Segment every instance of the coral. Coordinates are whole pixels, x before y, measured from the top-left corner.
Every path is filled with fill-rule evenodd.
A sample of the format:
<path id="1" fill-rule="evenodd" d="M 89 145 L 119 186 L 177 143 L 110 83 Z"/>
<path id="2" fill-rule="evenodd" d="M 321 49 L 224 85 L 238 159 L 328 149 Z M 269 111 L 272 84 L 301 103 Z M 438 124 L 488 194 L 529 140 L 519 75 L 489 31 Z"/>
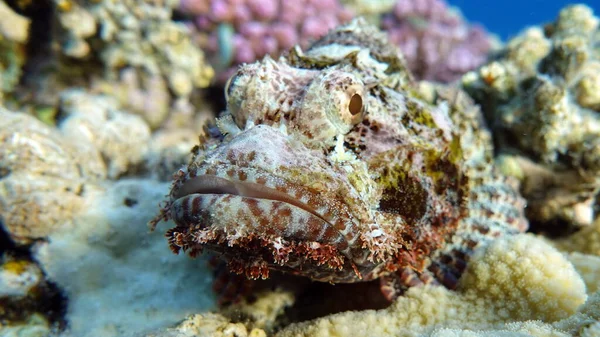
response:
<path id="1" fill-rule="evenodd" d="M 456 9 L 447 7 L 446 3 L 442 0 L 397 0 L 392 11 L 383 15 L 380 26 L 388 33 L 391 42 L 400 47 L 411 70 L 418 79 L 446 82 L 450 82 L 459 79 L 461 75 L 480 66 L 485 62 L 494 43 L 481 26 L 467 24 Z"/>
<path id="2" fill-rule="evenodd" d="M 341 3 L 350 9 L 357 17 L 360 16 L 366 19 L 370 23 L 374 25 L 379 26 L 381 17 L 382 14 L 391 10 L 394 6 L 396 0 L 341 0 Z"/>
<path id="3" fill-rule="evenodd" d="M 266 333 L 259 329 L 253 329 L 249 331 L 242 323 L 232 323 L 225 317 L 219 314 L 211 313 L 207 314 L 196 314 L 186 319 L 174 328 L 168 329 L 166 331 L 156 332 L 145 335 L 145 337 L 190 337 L 203 336 L 226 337 L 266 337 Z"/>
<path id="4" fill-rule="evenodd" d="M 111 80 L 98 80 L 92 85 L 93 91 L 113 96 L 124 106 L 133 112 L 143 117 L 150 127 L 154 129 L 159 128 L 166 121 L 169 116 L 171 107 L 171 97 L 165 79 L 159 74 L 150 74 L 131 68 L 126 68 L 119 72 L 119 81 Z"/>
<path id="5" fill-rule="evenodd" d="M 276 324 L 278 317 L 285 315 L 285 310 L 292 306 L 295 300 L 295 296 L 291 292 L 279 289 L 256 292 L 253 296 L 256 300 L 251 302 L 246 299 L 236 304 L 221 310 L 222 314 L 231 319 L 237 321 L 245 321 L 246 326 L 267 331 L 272 331 Z"/>
<path id="6" fill-rule="evenodd" d="M 0 268 L 0 298 L 12 297 L 18 299 L 28 296 L 32 289 L 40 284 L 44 278 L 40 269 L 34 264 L 25 260 L 8 260 L 3 262 Z"/>
<path id="7" fill-rule="evenodd" d="M 36 314 L 26 321 L 25 321 L 20 324 L 14 324 L 8 325 L 0 324 L 0 335 L 7 337 L 45 337 L 50 336 L 55 332 L 50 328 L 46 319 L 41 315 Z"/>
<path id="8" fill-rule="evenodd" d="M 0 1 L 0 16 L 3 20 L 0 20 L 0 105 L 3 101 L 3 94 L 12 91 L 19 80 L 21 73 L 21 69 L 25 60 L 25 56 L 22 50 L 23 44 L 27 42 L 29 33 L 28 31 L 30 23 L 28 19 L 14 12 L 4 1 Z"/>
<path id="9" fill-rule="evenodd" d="M 290 336 L 347 336 L 366 335 L 389 336 L 446 336 L 441 331 L 458 331 L 464 329 L 479 331 L 479 335 L 497 336 L 494 331 L 522 331 L 543 337 L 548 330 L 567 336 L 569 331 L 585 325 L 592 319 L 600 319 L 600 313 L 597 309 L 600 294 L 592 295 L 585 306 L 578 310 L 579 306 L 586 301 L 585 287 L 580 277 L 562 254 L 541 240 L 529 235 L 520 235 L 513 237 L 503 237 L 476 251 L 456 293 L 440 287 L 412 287 L 404 296 L 399 298 L 387 309 L 376 311 L 350 312 L 333 315 L 308 322 L 290 325 L 275 336 L 281 337 Z M 542 322 L 527 322 L 535 319 Z"/>
<path id="10" fill-rule="evenodd" d="M 85 194 L 97 188 L 105 178 L 116 178 L 126 173 L 134 167 L 142 165 L 150 139 L 150 130 L 141 118 L 122 111 L 114 99 L 106 96 L 87 94 L 79 89 L 62 92 L 60 110 L 61 116 L 57 130 L 25 114 L 0 110 L 0 208 L 2 212 L 2 222 L 13 240 L 24 243 L 45 237 L 59 227 L 72 225 L 70 219 L 84 208 Z"/>
<path id="11" fill-rule="evenodd" d="M 593 209 L 600 180 L 600 123 L 597 87 L 600 61 L 597 51 L 599 19 L 593 15 L 592 10 L 584 5 L 572 5 L 563 9 L 556 21 L 542 28 L 534 27 L 527 30 L 509 42 L 496 59 L 463 77 L 463 86 L 482 108 L 494 132 L 498 152 L 503 155 L 498 160 L 506 173 L 518 177 L 521 181 L 521 191 L 528 200 L 527 216 L 548 230 L 551 224 L 564 224 L 563 228 L 590 225 L 594 217 Z"/>
<path id="12" fill-rule="evenodd" d="M 62 119 L 58 126 L 62 133 L 69 139 L 78 143 L 89 143 L 99 151 L 107 166 L 107 174 L 109 178 L 113 179 L 123 174 L 133 166 L 138 165 L 142 160 L 146 152 L 150 138 L 150 127 L 138 116 L 121 111 L 117 101 L 108 96 L 88 94 L 84 91 L 75 89 L 62 92 L 60 98 L 60 110 Z"/>
<path id="13" fill-rule="evenodd" d="M 177 0 L 160 1 L 142 0 L 110 1 L 54 0 L 57 10 L 58 31 L 56 37 L 60 44 L 62 53 L 71 61 L 75 60 L 86 61 L 99 59 L 104 66 L 104 78 L 110 82 L 120 82 L 120 88 L 128 90 L 120 93 L 108 85 L 100 86 L 104 91 L 123 98 L 124 105 L 145 117 L 152 127 L 158 127 L 168 114 L 168 106 L 174 105 L 179 101 L 189 104 L 188 100 L 194 89 L 207 87 L 214 74 L 213 70 L 205 61 L 203 52 L 192 43 L 190 32 L 186 25 L 171 20 L 173 6 L 177 6 Z M 152 108 L 147 111 L 143 108 L 146 104 Z M 88 78 L 90 71 L 82 70 Z M 141 94 L 147 102 L 140 102 Z M 174 100 L 165 102 L 166 96 Z M 136 98 L 130 102 L 128 98 Z"/>
<path id="14" fill-rule="evenodd" d="M 597 281 L 600 280 L 600 256 L 588 255 L 575 252 L 567 255 L 567 257 L 572 264 L 585 282 L 588 294 L 594 293 L 600 290 L 600 283 Z"/>
<path id="15" fill-rule="evenodd" d="M 2 216 L 2 224 L 15 241 L 25 243 L 31 240 L 45 237 L 59 226 L 67 226 L 71 217 L 82 209 L 84 200 L 82 195 L 92 182 L 105 177 L 106 171 L 100 155 L 92 146 L 67 140 L 56 130 L 51 128 L 32 117 L 24 114 L 0 109 L 0 208 Z"/>
<path id="16" fill-rule="evenodd" d="M 113 99 L 73 90 L 63 93 L 58 129 L 50 127 L 23 113 L 0 111 L 0 154 L 2 223 L 11 238 L 19 244 L 28 244 L 45 239 L 34 246 L 35 259 L 49 278 L 64 290 L 69 300 L 67 314 L 56 311 L 56 315 L 64 315 L 69 327 L 64 336 L 115 336 L 116 331 L 132 333 L 169 325 L 192 313 L 212 308 L 213 300 L 210 294 L 210 276 L 192 262 L 172 264 L 174 257 L 157 259 L 152 251 L 164 250 L 164 239 L 156 235 L 133 240 L 136 235 L 147 232 L 145 214 L 149 214 L 164 194 L 168 186 L 152 180 L 110 182 L 105 180 L 111 173 L 118 177 L 131 165 L 142 165 L 150 137 L 148 128 L 140 117 L 122 112 Z M 25 297 L 27 305 L 21 300 L 16 301 L 15 312 L 33 312 L 39 301 Z M 195 283 L 195 288 L 181 288 L 182 279 Z M 60 303 L 43 297 L 44 304 Z M 21 329 L 33 329 L 36 325 L 32 322 Z M 1 281 L 15 280 L 2 276 Z M 11 290 L 6 283 L 2 291 Z M 22 328 L 15 326 L 11 331 Z"/>
<path id="17" fill-rule="evenodd" d="M 535 319 L 546 321 L 554 321 L 564 318 L 573 313 L 586 299 L 585 285 L 580 276 L 569 262 L 562 254 L 539 239 L 526 235 L 522 235 L 512 238 L 493 241 L 490 245 L 475 253 L 465 275 L 461 280 L 460 288 L 469 294 L 499 306 L 496 319 L 526 320 Z"/>
<path id="18" fill-rule="evenodd" d="M 275 57 L 297 44 L 305 47 L 311 41 L 323 36 L 329 30 L 351 18 L 351 13 L 339 4 L 338 0 L 306 0 L 300 1 L 266 0 L 259 1 L 255 0 L 238 1 L 228 0 L 181 0 L 179 9 L 192 18 L 193 23 L 197 30 L 197 42 L 209 55 L 213 65 L 219 72 L 217 79 L 222 85 L 235 70 L 237 65 L 257 61 L 267 54 Z"/>
<path id="19" fill-rule="evenodd" d="M 193 129 L 175 129 L 173 130 L 161 130 L 154 133 L 150 141 L 148 151 L 145 157 L 145 166 L 148 167 L 148 171 L 160 180 L 167 181 L 171 179 L 174 172 L 190 160 L 192 154 L 190 150 L 198 141 L 198 135 Z"/>
<path id="20" fill-rule="evenodd" d="M 11 257 L 4 255 L 1 260 L 0 269 L 0 335 L 4 336 L 14 334 L 19 336 L 23 335 L 40 336 L 41 331 L 48 333 L 50 329 L 59 326 L 63 309 L 63 299 L 56 287 L 46 280 L 45 276 L 39 266 L 32 261 L 26 259 Z"/>
<path id="21" fill-rule="evenodd" d="M 528 228 L 523 213 L 524 202 L 505 179 L 495 172 L 491 163 L 489 137 L 472 129 L 480 126 L 479 112 L 464 94 L 451 106 L 444 100 L 431 104 L 421 99 L 412 86 L 398 49 L 390 45 L 384 33 L 360 19 L 334 30 L 304 51 L 298 47 L 277 61 L 270 58 L 240 67 L 226 88 L 228 111 L 216 122 L 224 136 L 213 147 L 202 144 L 194 149 L 195 154 L 188 166 L 178 171 L 167 201 L 155 221 L 174 219 L 176 226 L 167 232 L 171 249 L 176 253 L 182 250 L 194 256 L 206 249 L 219 253 L 227 262 L 230 270 L 252 279 L 267 278 L 271 269 L 308 277 L 321 282 L 350 283 L 380 279 L 385 296 L 393 299 L 408 287 L 420 284 L 440 284 L 454 289 L 473 251 L 479 245 L 503 235 L 515 234 Z M 451 118 L 460 122 L 456 127 Z"/>
<path id="22" fill-rule="evenodd" d="M 579 231 L 569 236 L 557 239 L 553 243 L 560 249 L 569 252 L 576 252 L 598 256 L 600 256 L 600 219 L 596 219 L 592 225 L 583 228 Z"/>
<path id="23" fill-rule="evenodd" d="M 74 336 L 81 337 L 130 336 L 175 324 L 186 316 L 214 308 L 214 298 L 211 294 L 211 273 L 197 261 L 180 262 L 175 256 L 161 256 L 165 246 L 164 239 L 161 235 L 149 234 L 146 225 L 149 216 L 169 186 L 165 183 L 139 179 L 132 180 L 122 179 L 112 184 L 106 183 L 104 189 L 87 194 L 85 211 L 72 218 L 74 227 L 53 232 L 45 242 L 39 242 L 33 250 L 34 256 L 49 278 L 63 289 L 69 300 L 65 319 L 68 323 L 67 330 L 61 333 L 62 337 Z"/>

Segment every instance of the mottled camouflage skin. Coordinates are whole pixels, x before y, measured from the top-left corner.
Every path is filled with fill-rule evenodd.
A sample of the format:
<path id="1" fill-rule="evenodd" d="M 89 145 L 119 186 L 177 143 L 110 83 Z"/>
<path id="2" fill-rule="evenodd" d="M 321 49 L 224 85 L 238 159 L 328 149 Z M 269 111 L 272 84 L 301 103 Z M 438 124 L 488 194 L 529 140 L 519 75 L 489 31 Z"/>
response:
<path id="1" fill-rule="evenodd" d="M 489 137 L 479 122 L 478 111 L 456 92 L 451 104 L 443 100 L 443 91 L 434 105 L 420 97 L 398 50 L 390 47 L 382 33 L 358 20 L 335 30 L 304 52 L 297 48 L 277 61 L 267 58 L 260 62 L 243 66 L 230 80 L 226 89 L 228 110 L 217 123 L 225 138 L 199 149 L 189 166 L 178 172 L 168 200 L 157 219 L 174 219 L 176 226 L 166 233 L 173 251 L 183 250 L 195 255 L 206 249 L 219 253 L 233 272 L 252 278 L 267 278 L 270 270 L 278 270 L 324 282 L 345 283 L 381 279 L 384 293 L 391 299 L 409 286 L 425 283 L 438 283 L 454 288 L 471 252 L 479 244 L 495 237 L 526 230 L 527 224 L 523 217 L 524 202 L 505 180 L 496 174 L 491 166 Z"/>

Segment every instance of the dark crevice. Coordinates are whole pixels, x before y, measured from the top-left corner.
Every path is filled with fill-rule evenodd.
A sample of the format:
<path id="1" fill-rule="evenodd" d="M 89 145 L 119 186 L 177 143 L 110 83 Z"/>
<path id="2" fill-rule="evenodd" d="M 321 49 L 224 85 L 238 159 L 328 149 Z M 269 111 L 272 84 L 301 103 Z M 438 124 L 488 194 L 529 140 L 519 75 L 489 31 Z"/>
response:
<path id="1" fill-rule="evenodd" d="M 57 284 L 47 279 L 47 277 L 44 273 L 44 280 L 38 285 L 34 287 L 25 298 L 0 297 L 0 324 L 17 324 L 25 321 L 34 313 L 40 313 L 46 318 L 54 330 L 63 331 L 67 326 L 66 315 L 68 307 L 68 300 L 66 295 Z M 2 221 L 0 219 L 0 261 L 4 261 L 7 259 L 29 261 L 39 265 L 32 254 L 31 248 L 35 242 L 26 245 L 17 243 L 12 240 Z"/>

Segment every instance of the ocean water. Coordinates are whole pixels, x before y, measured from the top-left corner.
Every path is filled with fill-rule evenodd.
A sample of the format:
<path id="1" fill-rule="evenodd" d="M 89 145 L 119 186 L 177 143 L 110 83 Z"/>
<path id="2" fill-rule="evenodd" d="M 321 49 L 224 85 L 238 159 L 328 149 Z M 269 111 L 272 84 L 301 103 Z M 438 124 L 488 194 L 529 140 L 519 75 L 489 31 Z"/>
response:
<path id="1" fill-rule="evenodd" d="M 449 3 L 460 8 L 467 19 L 472 22 L 477 22 L 482 24 L 491 32 L 496 34 L 505 40 L 517 34 L 525 27 L 551 21 L 555 19 L 560 9 L 570 4 L 577 3 L 584 3 L 593 8 L 596 15 L 600 15 L 600 0 L 595 0 L 583 2 L 579 2 L 556 0 L 504 0 L 500 1 L 496 0 L 448 0 Z"/>

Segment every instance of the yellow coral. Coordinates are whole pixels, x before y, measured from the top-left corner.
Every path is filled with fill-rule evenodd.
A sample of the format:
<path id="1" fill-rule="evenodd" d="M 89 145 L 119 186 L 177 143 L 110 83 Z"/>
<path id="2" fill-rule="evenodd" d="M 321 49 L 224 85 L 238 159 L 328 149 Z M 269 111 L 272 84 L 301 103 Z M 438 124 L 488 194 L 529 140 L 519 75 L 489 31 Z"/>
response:
<path id="1" fill-rule="evenodd" d="M 279 333 L 277 337 L 298 336 L 355 336 L 362 335 L 385 336 L 414 336 L 418 335 L 461 336 L 498 335 L 491 333 L 479 333 L 449 329 L 498 330 L 500 326 L 506 332 L 528 333 L 538 336 L 564 336 L 559 329 L 541 322 L 512 325 L 505 323 L 533 320 L 549 322 L 565 318 L 575 313 L 578 306 L 585 302 L 586 296 L 584 283 L 573 267 L 562 254 L 545 242 L 530 235 L 519 235 L 499 239 L 477 251 L 472 258 L 457 291 L 451 291 L 441 287 L 428 287 L 412 288 L 389 308 L 377 311 L 350 312 L 333 315 L 308 322 L 291 325 Z"/>
<path id="2" fill-rule="evenodd" d="M 294 303 L 295 297 L 292 292 L 277 289 L 270 291 L 264 291 L 256 293 L 256 301 L 250 301 L 244 300 L 223 310 L 222 314 L 234 321 L 248 321 L 247 325 L 251 328 L 257 329 L 272 330 L 276 323 L 276 318 L 284 313 L 285 309 Z"/>
<path id="3" fill-rule="evenodd" d="M 192 316 L 185 320 L 179 325 L 173 329 L 169 329 L 165 332 L 148 334 L 147 337 L 170 337 L 174 336 L 183 337 L 206 336 L 223 337 L 266 337 L 265 331 L 258 329 L 252 329 L 250 332 L 242 323 L 232 323 L 226 318 L 220 314 L 209 313 L 201 315 L 199 314 Z"/>
<path id="4" fill-rule="evenodd" d="M 572 266 L 559 251 L 555 250 L 543 241 L 528 235 L 520 235 L 513 238 L 495 240 L 487 247 L 475 253 L 467 271 L 461 281 L 461 287 L 467 293 L 488 301 L 499 309 L 507 313 L 509 317 L 517 320 L 538 319 L 546 321 L 554 321 L 568 316 L 574 312 L 578 306 L 585 302 L 586 297 L 585 284 Z"/>
<path id="5" fill-rule="evenodd" d="M 592 255 L 583 254 L 579 253 L 572 253 L 567 255 L 567 257 L 581 276 L 584 281 L 586 285 L 588 294 L 593 293 L 600 290 L 600 257 Z"/>
<path id="6" fill-rule="evenodd" d="M 592 225 L 581 230 L 567 238 L 555 241 L 555 245 L 560 249 L 569 252 L 577 252 L 599 256 L 600 256 L 600 217 Z"/>

